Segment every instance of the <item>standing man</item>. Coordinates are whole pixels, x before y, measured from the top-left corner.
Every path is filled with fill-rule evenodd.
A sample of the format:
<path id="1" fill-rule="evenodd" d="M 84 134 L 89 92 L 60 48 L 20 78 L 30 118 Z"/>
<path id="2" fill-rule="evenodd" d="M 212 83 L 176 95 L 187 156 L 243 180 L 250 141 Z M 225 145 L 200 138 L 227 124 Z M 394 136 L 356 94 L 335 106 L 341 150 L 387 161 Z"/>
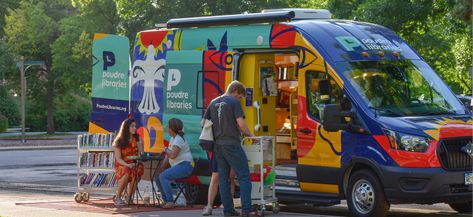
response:
<path id="1" fill-rule="evenodd" d="M 242 134 L 251 137 L 255 136 L 249 129 L 244 119 L 244 114 L 239 100 L 247 95 L 244 85 L 238 81 L 233 81 L 228 86 L 225 94 L 214 99 L 210 104 L 203 118 L 210 119 L 213 123 L 212 128 L 216 146 L 215 149 L 217 153 L 217 162 L 219 177 L 220 194 L 224 209 L 224 216 L 238 216 L 239 214 L 234 208 L 233 200 L 230 188 L 230 182 L 229 178 L 230 168 L 234 168 L 240 184 L 240 192 L 242 208 L 242 216 L 260 216 L 257 211 L 252 210 L 251 201 L 251 187 L 249 167 L 246 155 L 241 146 L 241 140 Z"/>

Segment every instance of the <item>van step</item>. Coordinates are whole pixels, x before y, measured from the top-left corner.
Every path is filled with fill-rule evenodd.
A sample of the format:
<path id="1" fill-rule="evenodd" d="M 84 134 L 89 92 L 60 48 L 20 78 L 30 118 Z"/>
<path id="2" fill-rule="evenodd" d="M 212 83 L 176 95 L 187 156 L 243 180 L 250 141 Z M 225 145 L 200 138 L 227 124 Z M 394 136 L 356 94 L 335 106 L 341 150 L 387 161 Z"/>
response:
<path id="1" fill-rule="evenodd" d="M 285 202 L 283 201 L 290 201 L 290 203 L 298 203 L 296 202 L 305 203 L 312 203 L 322 205 L 331 205 L 340 204 L 340 199 L 337 194 L 318 193 L 308 192 L 294 191 L 290 190 L 286 190 L 276 187 L 276 195 L 277 199 L 283 203 Z"/>
<path id="2" fill-rule="evenodd" d="M 275 167 L 276 174 L 278 178 L 281 176 L 286 178 L 289 177 L 295 177 L 290 179 L 295 179 L 297 178 L 296 167 L 298 165 L 293 164 L 289 164 L 287 165 L 279 165 Z"/>

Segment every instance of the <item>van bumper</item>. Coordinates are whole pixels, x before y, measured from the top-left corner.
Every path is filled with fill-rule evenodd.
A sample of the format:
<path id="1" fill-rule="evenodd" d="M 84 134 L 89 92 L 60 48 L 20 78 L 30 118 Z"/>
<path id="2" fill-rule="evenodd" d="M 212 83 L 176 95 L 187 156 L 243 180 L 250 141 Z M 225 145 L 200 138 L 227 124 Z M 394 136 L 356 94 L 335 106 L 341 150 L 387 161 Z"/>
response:
<path id="1" fill-rule="evenodd" d="M 441 202 L 463 202 L 472 201 L 472 185 L 465 185 L 465 173 L 470 173 L 473 171 L 447 171 L 442 168 L 412 168 L 390 167 L 382 166 L 381 169 L 383 185 L 387 200 L 391 203 L 416 203 L 429 204 Z"/>

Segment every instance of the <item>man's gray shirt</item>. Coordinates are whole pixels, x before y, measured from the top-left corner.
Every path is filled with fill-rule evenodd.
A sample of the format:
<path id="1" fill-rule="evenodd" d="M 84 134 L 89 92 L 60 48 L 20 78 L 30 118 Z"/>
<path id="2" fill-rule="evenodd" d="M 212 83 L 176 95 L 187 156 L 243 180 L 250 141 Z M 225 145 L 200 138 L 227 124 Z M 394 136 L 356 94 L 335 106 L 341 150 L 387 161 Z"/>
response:
<path id="1" fill-rule="evenodd" d="M 235 98 L 231 96 L 222 95 L 211 102 L 204 116 L 204 118 L 211 120 L 213 123 L 212 128 L 215 141 L 217 145 L 241 145 L 241 133 L 236 118 L 244 118 L 243 110 L 239 101 Z"/>

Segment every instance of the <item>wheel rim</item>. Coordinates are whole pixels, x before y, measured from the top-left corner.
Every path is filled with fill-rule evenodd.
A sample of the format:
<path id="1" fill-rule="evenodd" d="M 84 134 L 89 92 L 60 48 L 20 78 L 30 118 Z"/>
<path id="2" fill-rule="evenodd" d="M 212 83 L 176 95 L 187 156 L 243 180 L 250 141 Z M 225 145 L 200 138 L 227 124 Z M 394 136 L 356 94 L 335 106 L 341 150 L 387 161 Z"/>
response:
<path id="1" fill-rule="evenodd" d="M 373 210 L 375 202 L 375 195 L 374 190 L 372 184 L 368 181 L 364 179 L 359 179 L 354 185 L 352 191 L 352 199 L 354 207 L 358 212 L 362 214 L 366 214 Z"/>

